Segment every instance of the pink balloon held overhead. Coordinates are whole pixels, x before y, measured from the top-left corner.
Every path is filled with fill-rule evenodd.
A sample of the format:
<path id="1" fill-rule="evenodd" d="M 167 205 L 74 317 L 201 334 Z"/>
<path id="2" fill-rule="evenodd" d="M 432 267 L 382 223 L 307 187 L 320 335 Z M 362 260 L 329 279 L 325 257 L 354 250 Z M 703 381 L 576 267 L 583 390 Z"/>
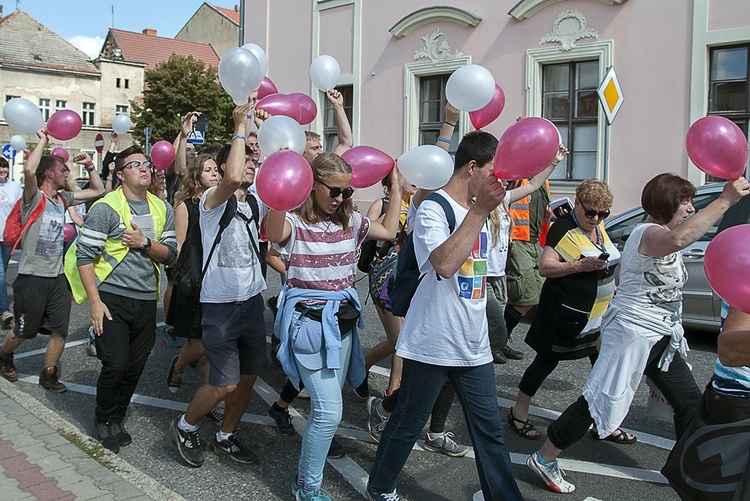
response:
<path id="1" fill-rule="evenodd" d="M 391 172 L 395 164 L 394 159 L 385 153 L 373 147 L 367 146 L 356 146 L 344 152 L 341 156 L 352 168 L 352 172 L 351 186 L 358 189 L 372 186 L 379 182 L 387 175 Z"/>
<path id="2" fill-rule="evenodd" d="M 292 93 L 288 95 L 293 98 L 297 102 L 301 109 L 301 114 L 300 125 L 306 125 L 312 122 L 317 115 L 317 107 L 315 103 L 308 95 L 301 93 Z"/>
<path id="3" fill-rule="evenodd" d="M 161 140 L 153 145 L 150 153 L 151 161 L 156 169 L 165 169 L 174 161 L 175 155 L 175 150 L 173 144 L 167 141 Z"/>
<path id="4" fill-rule="evenodd" d="M 66 149 L 65 149 L 61 147 L 54 147 L 50 152 L 50 154 L 58 156 L 62 158 L 64 162 L 68 162 L 69 158 L 69 154 Z"/>
<path id="5" fill-rule="evenodd" d="M 256 176 L 255 182 L 259 196 L 264 203 L 273 209 L 279 211 L 289 211 L 297 208 L 305 201 L 311 192 L 313 184 L 313 174 L 310 166 L 303 156 L 296 152 L 289 150 L 282 150 L 272 154 L 266 158 Z"/>
<path id="6" fill-rule="evenodd" d="M 744 173 L 748 159 L 748 142 L 742 130 L 733 122 L 723 117 L 717 116 L 707 116 L 696 121 L 689 129 L 686 139 L 686 149 L 691 160 L 700 170 L 712 176 L 729 180 L 736 180 Z"/>
<path id="7" fill-rule="evenodd" d="M 289 117 L 300 123 L 302 111 L 296 100 L 290 96 L 285 94 L 276 93 L 267 96 L 257 102 L 255 109 L 263 110 L 272 116 L 276 116 L 280 115 Z"/>
<path id="8" fill-rule="evenodd" d="M 48 134 L 57 139 L 62 141 L 66 141 L 74 138 L 80 133 L 82 126 L 82 122 L 81 118 L 75 111 L 67 109 L 63 109 L 56 112 L 48 118 L 46 129 Z"/>
<path id="9" fill-rule="evenodd" d="M 479 110 L 469 112 L 469 116 L 473 126 L 478 130 L 488 125 L 498 118 L 505 106 L 505 96 L 501 87 L 496 84 L 495 87 L 495 91 L 492 100 L 484 107 Z"/>
<path id="10" fill-rule="evenodd" d="M 260 84 L 260 86 L 258 89 L 258 96 L 257 96 L 259 100 L 264 98 L 269 95 L 278 93 L 278 89 L 269 77 L 264 77 Z"/>
<path id="11" fill-rule="evenodd" d="M 493 175 L 499 179 L 506 180 L 516 180 L 529 178 L 534 176 L 549 166 L 556 155 L 560 144 L 560 135 L 555 125 L 543 118 L 529 117 L 520 120 L 508 128 L 499 140 L 494 161 Z"/>
<path id="12" fill-rule="evenodd" d="M 709 283 L 719 296 L 732 306 L 750 315 L 750 280 L 742 279 L 750 268 L 750 253 L 745 251 L 750 247 L 750 225 L 745 224 L 728 228 L 715 236 L 705 251 L 704 264 L 705 275 Z"/>

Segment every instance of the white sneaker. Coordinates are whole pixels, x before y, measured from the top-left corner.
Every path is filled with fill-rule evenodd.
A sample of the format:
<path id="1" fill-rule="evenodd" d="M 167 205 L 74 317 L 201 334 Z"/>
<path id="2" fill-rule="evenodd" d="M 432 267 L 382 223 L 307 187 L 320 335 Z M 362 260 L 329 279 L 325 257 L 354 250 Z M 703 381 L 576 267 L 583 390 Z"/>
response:
<path id="1" fill-rule="evenodd" d="M 542 465 L 538 460 L 538 451 L 529 457 L 526 462 L 527 466 L 541 478 L 553 492 L 562 493 L 571 493 L 575 491 L 575 486 L 564 479 L 564 471 L 559 469 L 557 460 L 551 462 L 546 465 Z"/>

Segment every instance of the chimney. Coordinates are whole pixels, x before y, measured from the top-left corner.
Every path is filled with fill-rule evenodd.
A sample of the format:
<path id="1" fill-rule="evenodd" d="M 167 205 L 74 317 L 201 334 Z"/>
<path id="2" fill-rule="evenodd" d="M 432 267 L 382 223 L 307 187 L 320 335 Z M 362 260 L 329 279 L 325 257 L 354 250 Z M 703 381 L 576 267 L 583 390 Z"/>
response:
<path id="1" fill-rule="evenodd" d="M 157 29 L 147 28 L 142 30 L 142 34 L 150 36 L 157 36 Z"/>
<path id="2" fill-rule="evenodd" d="M 240 8 L 239 4 L 236 4 L 234 7 L 235 12 L 240 12 Z M 1 5 L 0 7 L 0 13 L 1 11 Z"/>

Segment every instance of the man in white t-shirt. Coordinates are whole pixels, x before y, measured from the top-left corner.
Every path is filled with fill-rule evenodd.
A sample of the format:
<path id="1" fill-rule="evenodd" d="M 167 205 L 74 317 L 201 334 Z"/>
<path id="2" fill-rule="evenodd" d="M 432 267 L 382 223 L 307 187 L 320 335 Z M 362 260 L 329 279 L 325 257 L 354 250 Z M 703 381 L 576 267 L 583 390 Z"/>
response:
<path id="1" fill-rule="evenodd" d="M 448 201 L 455 215 L 455 230 L 451 235 L 445 212 L 439 203 L 428 198 L 420 204 L 413 226 L 415 254 L 423 277 L 414 295 L 401 330 L 396 351 L 404 359 L 399 400 L 382 434 L 367 488 L 368 494 L 373 500 L 399 499 L 396 490 L 397 478 L 430 415 L 434 403 L 447 378 L 452 384 L 468 418 L 467 422 L 474 447 L 481 487 L 485 499 L 521 500 L 522 496 L 513 477 L 509 453 L 504 443 L 502 423 L 497 402 L 494 368 L 487 332 L 485 288 L 486 284 L 488 238 L 487 217 L 505 197 L 504 185 L 492 175 L 497 138 L 488 133 L 475 130 L 464 136 L 457 150 L 454 173 L 447 184 L 436 193 Z"/>
<path id="2" fill-rule="evenodd" d="M 2 243 L 2 237 L 6 220 L 14 205 L 22 197 L 22 188 L 17 182 L 10 180 L 9 175 L 10 166 L 8 162 L 4 157 L 0 157 L 0 244 Z M 13 316 L 9 309 L 9 302 L 7 292 L 6 278 L 5 276 L 11 253 L 11 248 L 3 245 L 0 245 L 0 249 L 2 256 L 2 265 L 0 269 L 0 321 L 4 329 L 9 328 L 13 318 Z"/>
<path id="3" fill-rule="evenodd" d="M 212 448 L 217 455 L 245 464 L 257 461 L 256 454 L 240 442 L 237 435 L 237 427 L 250 399 L 256 378 L 263 370 L 266 360 L 266 338 L 262 292 L 267 287 L 261 273 L 258 249 L 258 214 L 249 201 L 248 187 L 254 182 L 255 168 L 251 153 L 247 155 L 244 134 L 248 114 L 252 113 L 253 103 L 236 107 L 233 113 L 235 130 L 223 177 L 218 186 L 204 192 L 199 204 L 205 273 L 201 290 L 203 343 L 211 368 L 208 381 L 197 391 L 186 412 L 171 422 L 171 429 L 180 454 L 189 465 L 199 467 L 203 464 L 204 456 L 198 432 L 198 422 L 221 401 L 225 399 L 225 411 L 220 430 L 213 439 Z M 231 220 L 222 233 L 218 244 L 214 247 L 223 213 L 228 203 L 233 203 L 232 196 L 236 197 L 236 209 Z"/>

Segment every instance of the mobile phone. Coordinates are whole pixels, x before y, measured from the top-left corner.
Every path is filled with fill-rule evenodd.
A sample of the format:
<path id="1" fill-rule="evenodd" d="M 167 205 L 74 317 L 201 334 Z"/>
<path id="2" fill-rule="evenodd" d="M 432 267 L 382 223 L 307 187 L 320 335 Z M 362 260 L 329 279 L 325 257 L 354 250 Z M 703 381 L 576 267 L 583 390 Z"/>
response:
<path id="1" fill-rule="evenodd" d="M 598 257 L 599 260 L 601 260 L 605 261 L 609 259 L 610 255 L 610 254 L 606 252 L 602 252 Z"/>

